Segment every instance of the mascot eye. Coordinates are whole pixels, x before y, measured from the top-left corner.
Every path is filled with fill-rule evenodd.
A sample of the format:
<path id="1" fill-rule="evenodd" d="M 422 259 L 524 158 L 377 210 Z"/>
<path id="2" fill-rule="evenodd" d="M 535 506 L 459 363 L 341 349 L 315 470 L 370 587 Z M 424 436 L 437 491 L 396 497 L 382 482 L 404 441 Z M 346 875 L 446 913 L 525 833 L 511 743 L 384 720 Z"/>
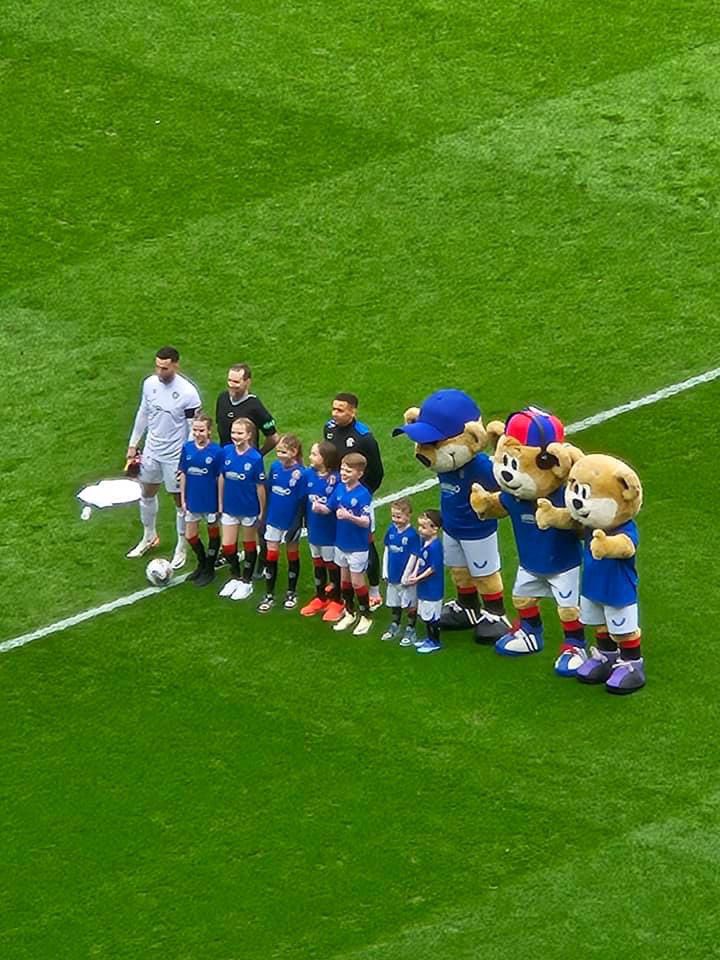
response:
<path id="1" fill-rule="evenodd" d="M 511 462 L 512 469 L 516 471 L 518 470 L 518 466 L 519 466 L 517 459 L 513 458 Z"/>
<path id="2" fill-rule="evenodd" d="M 503 466 L 508 466 L 509 460 L 508 456 L 506 455 L 507 454 L 503 455 L 503 461 L 502 459 Z"/>

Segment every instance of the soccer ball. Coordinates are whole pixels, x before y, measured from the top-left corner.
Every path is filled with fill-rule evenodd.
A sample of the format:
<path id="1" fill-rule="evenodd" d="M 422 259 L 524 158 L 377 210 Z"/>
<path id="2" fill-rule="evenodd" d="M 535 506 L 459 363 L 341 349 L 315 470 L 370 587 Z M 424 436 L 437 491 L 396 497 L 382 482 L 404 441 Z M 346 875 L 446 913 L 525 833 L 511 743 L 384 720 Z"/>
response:
<path id="1" fill-rule="evenodd" d="M 148 563 L 145 571 L 147 579 L 153 586 L 166 586 L 170 581 L 173 574 L 173 569 L 170 563 L 167 559 L 159 558 L 155 558 Z"/>

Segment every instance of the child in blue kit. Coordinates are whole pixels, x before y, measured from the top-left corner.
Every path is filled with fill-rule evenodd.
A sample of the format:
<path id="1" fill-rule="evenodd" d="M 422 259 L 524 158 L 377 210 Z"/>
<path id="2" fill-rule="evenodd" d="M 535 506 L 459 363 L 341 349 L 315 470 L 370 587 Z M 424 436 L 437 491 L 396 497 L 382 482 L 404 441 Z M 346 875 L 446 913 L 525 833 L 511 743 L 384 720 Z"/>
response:
<path id="1" fill-rule="evenodd" d="M 260 613 L 268 613 L 273 607 L 280 546 L 283 542 L 286 546 L 288 565 L 288 586 L 283 605 L 285 609 L 294 609 L 297 605 L 297 583 L 299 575 L 299 543 L 306 498 L 306 477 L 303 463 L 302 444 L 298 437 L 291 434 L 280 436 L 275 450 L 277 459 L 270 468 L 267 478 L 268 497 L 264 537 L 267 551 L 265 570 L 266 594 L 256 609 Z"/>
<path id="2" fill-rule="evenodd" d="M 181 505 L 185 520 L 185 536 L 197 559 L 197 568 L 187 577 L 198 586 L 205 586 L 214 579 L 215 561 L 219 552 L 220 536 L 218 521 L 218 480 L 222 467 L 223 455 L 222 448 L 211 440 L 212 420 L 202 413 L 193 418 L 191 426 L 192 439 L 183 445 L 178 468 Z M 207 552 L 199 536 L 199 523 L 202 519 L 207 522 L 209 542 Z"/>
<path id="3" fill-rule="evenodd" d="M 419 516 L 418 530 L 423 543 L 414 565 L 404 581 L 409 586 L 415 586 L 417 590 L 418 606 L 418 614 L 425 626 L 426 636 L 424 640 L 417 640 L 414 644 L 418 653 L 427 654 L 443 649 L 439 637 L 439 621 L 441 616 L 444 585 L 443 545 L 439 538 L 442 527 L 441 513 L 436 510 L 428 510 Z M 407 646 L 412 645 L 412 641 L 403 639 L 400 645 Z"/>
<path id="4" fill-rule="evenodd" d="M 391 503 L 391 524 L 384 537 L 383 576 L 387 581 L 386 602 L 392 613 L 392 621 L 381 637 L 385 641 L 402 638 L 412 644 L 416 639 L 415 626 L 417 615 L 416 587 L 404 585 L 404 580 L 420 551 L 421 543 L 419 535 L 411 526 L 412 506 L 409 499 L 403 498 Z M 401 623 L 403 609 L 407 611 L 407 626 L 403 635 Z"/>

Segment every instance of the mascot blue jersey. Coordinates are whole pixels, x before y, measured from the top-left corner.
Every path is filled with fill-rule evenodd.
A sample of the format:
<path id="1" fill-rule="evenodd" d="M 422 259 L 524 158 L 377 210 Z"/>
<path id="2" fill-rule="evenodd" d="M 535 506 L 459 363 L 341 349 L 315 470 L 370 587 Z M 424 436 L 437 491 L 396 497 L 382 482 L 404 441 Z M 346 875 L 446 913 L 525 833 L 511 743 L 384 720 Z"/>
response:
<path id="1" fill-rule="evenodd" d="M 192 439 L 184 444 L 178 469 L 186 476 L 185 498 L 188 511 L 196 513 L 216 513 L 218 509 L 218 479 L 222 466 L 223 455 L 222 448 L 217 444 L 212 442 L 204 447 L 198 447 Z"/>
<path id="2" fill-rule="evenodd" d="M 236 517 L 257 517 L 260 512 L 260 507 L 257 491 L 258 484 L 264 484 L 266 480 L 262 457 L 257 449 L 250 448 L 242 453 L 237 453 L 234 444 L 228 444 L 223 449 L 222 471 L 224 478 L 223 510 L 226 514 Z"/>
<path id="3" fill-rule="evenodd" d="M 444 562 L 442 542 L 437 538 L 429 542 L 423 542 L 420 549 L 418 565 L 416 571 L 416 575 L 420 575 L 431 567 L 433 571 L 431 575 L 417 583 L 417 596 L 419 600 L 436 601 L 443 599 L 444 591 Z"/>
<path id="4" fill-rule="evenodd" d="M 536 500 L 523 500 L 503 491 L 500 495 L 500 503 L 510 517 L 512 524 L 521 566 L 527 571 L 544 576 L 550 576 L 564 572 L 580 565 L 581 555 L 580 541 L 575 530 L 563 530 L 552 528 L 542 531 L 537 525 L 535 517 L 537 506 Z M 555 507 L 565 507 L 564 495 L 565 487 L 563 486 L 548 497 Z"/>
<path id="5" fill-rule="evenodd" d="M 267 524 L 282 530 L 287 530 L 292 527 L 304 505 L 306 491 L 305 470 L 303 466 L 297 463 L 285 468 L 279 461 L 275 461 L 270 468 L 266 484 L 268 488 Z"/>
<path id="6" fill-rule="evenodd" d="M 593 531 L 589 529 L 585 531 L 585 543 L 581 592 L 583 596 L 597 603 L 615 607 L 629 606 L 637 602 L 637 588 L 638 578 L 635 557 L 620 559 L 612 558 L 594 559 L 590 549 Z M 614 529 L 606 531 L 608 536 L 626 534 L 637 548 L 638 532 L 634 521 L 629 521 Z"/>
<path id="7" fill-rule="evenodd" d="M 499 490 L 490 458 L 485 453 L 478 453 L 463 467 L 438 475 L 441 489 L 441 500 L 440 507 L 444 531 L 457 540 L 483 540 L 497 531 L 497 520 L 480 521 L 469 503 L 472 484 L 478 482 L 490 493 Z"/>
<path id="8" fill-rule="evenodd" d="M 391 523 L 385 535 L 384 544 L 387 550 L 387 582 L 394 585 L 400 584 L 403 573 L 411 556 L 419 554 L 421 542 L 419 534 L 411 525 L 400 531 L 395 524 Z"/>

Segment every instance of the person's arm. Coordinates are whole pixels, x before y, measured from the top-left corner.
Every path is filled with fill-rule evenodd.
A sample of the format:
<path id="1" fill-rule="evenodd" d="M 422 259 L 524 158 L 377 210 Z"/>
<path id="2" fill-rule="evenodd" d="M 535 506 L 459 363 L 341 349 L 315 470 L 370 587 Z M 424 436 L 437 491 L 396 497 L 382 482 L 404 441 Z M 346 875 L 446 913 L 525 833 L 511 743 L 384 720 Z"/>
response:
<path id="1" fill-rule="evenodd" d="M 266 514 L 267 502 L 267 490 L 264 483 L 257 483 L 257 495 L 260 509 L 259 516 L 259 522 L 261 522 Z"/>
<path id="2" fill-rule="evenodd" d="M 419 555 L 411 555 L 405 568 L 401 582 L 404 585 L 411 585 L 415 582 L 413 578 L 419 562 Z"/>
<path id="3" fill-rule="evenodd" d="M 382 483 L 384 476 L 384 469 L 378 443 L 375 437 L 370 433 L 363 436 L 359 445 L 359 451 L 367 458 L 367 467 L 362 482 L 373 494 L 378 490 Z"/>
<path id="4" fill-rule="evenodd" d="M 221 515 L 223 512 L 223 508 L 224 492 L 225 480 L 224 473 L 220 472 L 218 476 L 218 511 Z"/>
<path id="5" fill-rule="evenodd" d="M 388 578 L 388 551 L 387 546 L 383 552 L 382 573 L 382 579 L 387 580 Z"/>
<path id="6" fill-rule="evenodd" d="M 127 458 L 130 459 L 136 456 L 138 445 L 147 430 L 149 419 L 147 402 L 143 385 L 140 403 L 136 415 L 131 434 L 127 451 Z"/>
<path id="7" fill-rule="evenodd" d="M 264 440 L 259 449 L 262 456 L 264 456 L 273 450 L 276 446 L 279 440 L 279 435 L 273 415 L 258 400 L 259 406 L 258 413 L 260 420 L 260 432 L 264 435 Z"/>

